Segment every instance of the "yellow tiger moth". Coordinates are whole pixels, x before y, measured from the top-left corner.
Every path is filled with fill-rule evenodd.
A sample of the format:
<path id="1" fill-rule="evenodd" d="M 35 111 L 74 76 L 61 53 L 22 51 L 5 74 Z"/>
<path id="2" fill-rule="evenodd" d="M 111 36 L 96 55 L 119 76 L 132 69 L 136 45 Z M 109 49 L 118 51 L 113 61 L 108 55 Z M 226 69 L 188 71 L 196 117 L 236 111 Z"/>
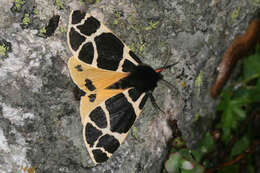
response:
<path id="1" fill-rule="evenodd" d="M 83 126 L 83 136 L 85 144 L 91 158 L 95 164 L 101 163 L 107 161 L 125 139 L 130 129 L 140 114 L 145 103 L 149 96 L 152 102 L 154 101 L 152 94 L 159 80 L 163 80 L 161 73 L 164 69 L 171 67 L 172 65 L 161 68 L 155 70 L 148 65 L 143 64 L 137 56 L 110 30 L 97 19 L 89 14 L 78 10 L 72 11 L 70 15 L 67 36 L 68 45 L 73 55 L 68 61 L 68 65 L 71 76 L 75 84 L 84 92 L 84 96 L 81 97 L 80 108 L 81 121 Z"/>

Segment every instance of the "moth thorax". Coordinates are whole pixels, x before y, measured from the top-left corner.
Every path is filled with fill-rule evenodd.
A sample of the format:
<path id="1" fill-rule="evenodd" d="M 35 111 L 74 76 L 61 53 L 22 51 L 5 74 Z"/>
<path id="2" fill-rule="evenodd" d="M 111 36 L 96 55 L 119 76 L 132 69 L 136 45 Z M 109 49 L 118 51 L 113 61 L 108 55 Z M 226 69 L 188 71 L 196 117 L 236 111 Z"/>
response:
<path id="1" fill-rule="evenodd" d="M 127 78 L 127 82 L 129 86 L 130 87 L 134 87 L 141 92 L 153 91 L 154 89 L 157 85 L 158 80 L 162 79 L 162 75 L 159 73 L 155 72 L 155 70 L 151 67 L 147 65 L 138 65 L 140 66 L 136 66 L 136 67 L 130 74 Z"/>

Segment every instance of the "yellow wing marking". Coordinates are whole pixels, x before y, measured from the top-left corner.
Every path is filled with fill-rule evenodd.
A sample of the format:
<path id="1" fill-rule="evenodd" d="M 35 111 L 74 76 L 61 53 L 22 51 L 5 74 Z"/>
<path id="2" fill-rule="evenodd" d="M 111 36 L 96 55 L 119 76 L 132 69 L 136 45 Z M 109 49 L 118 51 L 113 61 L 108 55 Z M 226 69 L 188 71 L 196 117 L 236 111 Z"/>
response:
<path id="1" fill-rule="evenodd" d="M 103 89 L 109 86 L 123 78 L 129 75 L 126 73 L 117 72 L 99 69 L 86 64 L 75 57 L 71 57 L 68 62 L 68 66 L 70 71 L 71 76 L 74 82 L 80 89 L 84 91 L 88 94 L 90 92 L 85 85 L 86 84 L 85 80 L 87 79 L 91 80 L 96 89 L 91 92 L 97 92 L 97 90 Z"/>
<path id="2" fill-rule="evenodd" d="M 74 82 L 79 88 L 85 92 L 86 92 L 86 95 L 81 97 L 80 108 L 80 112 L 82 124 L 84 125 L 87 114 L 102 102 L 107 99 L 115 95 L 124 91 L 125 90 L 119 89 L 104 89 L 106 88 L 112 84 L 127 76 L 128 75 L 127 73 L 123 73 L 105 70 L 99 69 L 86 64 L 75 57 L 71 57 L 68 62 L 68 66 L 70 71 L 71 76 Z M 89 91 L 87 87 L 85 86 L 86 82 L 84 81 L 87 79 L 91 80 L 96 89 L 93 91 Z M 94 93 L 96 97 L 94 101 L 90 103 L 89 95 Z"/>

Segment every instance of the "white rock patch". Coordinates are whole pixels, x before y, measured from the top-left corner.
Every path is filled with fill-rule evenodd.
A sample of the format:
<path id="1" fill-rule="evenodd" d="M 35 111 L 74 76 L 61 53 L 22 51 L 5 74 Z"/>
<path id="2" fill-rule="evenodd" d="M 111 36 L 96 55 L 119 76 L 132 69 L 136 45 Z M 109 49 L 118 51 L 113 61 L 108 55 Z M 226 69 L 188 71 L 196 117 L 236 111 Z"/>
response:
<path id="1" fill-rule="evenodd" d="M 1 161 L 0 168 L 0 172 L 3 173 L 23 172 L 23 168 L 30 168 L 31 166 L 29 162 L 26 158 L 26 153 L 27 149 L 25 140 L 21 134 L 15 130 L 16 129 L 11 130 L 11 133 L 15 134 L 16 142 L 16 144 L 14 144 L 8 145 L 8 143 L 6 137 L 5 137 L 2 129 L 0 127 L 0 163 Z"/>
<path id="2" fill-rule="evenodd" d="M 34 118 L 34 114 L 30 113 L 25 113 L 21 110 L 23 109 L 18 109 L 10 107 L 11 106 L 4 104 L 6 103 L 2 103 L 2 107 L 3 117 L 9 120 L 16 125 L 24 125 L 24 120 L 28 119 L 32 119 Z"/>

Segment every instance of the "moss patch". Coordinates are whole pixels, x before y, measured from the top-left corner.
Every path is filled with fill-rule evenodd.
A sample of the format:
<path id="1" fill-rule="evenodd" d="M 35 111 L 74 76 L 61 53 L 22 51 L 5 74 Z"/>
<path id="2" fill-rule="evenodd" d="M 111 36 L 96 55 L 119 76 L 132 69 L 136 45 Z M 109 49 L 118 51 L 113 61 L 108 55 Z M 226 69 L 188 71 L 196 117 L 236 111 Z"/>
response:
<path id="1" fill-rule="evenodd" d="M 24 0 L 15 0 L 14 3 L 14 8 L 16 11 L 20 11 L 22 6 L 26 3 L 25 2 Z"/>
<path id="2" fill-rule="evenodd" d="M 55 4 L 59 9 L 63 9 L 64 8 L 64 4 L 63 4 L 62 0 L 56 0 L 55 3 Z"/>
<path id="3" fill-rule="evenodd" d="M 6 41 L 7 40 L 2 39 L 1 41 L 0 39 L 0 57 L 5 58 L 8 56 L 8 52 L 11 52 L 12 50 L 12 48 L 11 43 Z"/>
<path id="4" fill-rule="evenodd" d="M 30 22 L 30 17 L 29 13 L 25 13 L 24 17 L 22 21 L 22 24 L 26 26 L 28 26 L 29 25 L 31 21 Z"/>
<path id="5" fill-rule="evenodd" d="M 236 7 L 232 12 L 231 15 L 231 19 L 234 20 L 239 16 L 240 11 L 240 7 Z"/>
<path id="6" fill-rule="evenodd" d="M 0 55 L 2 56 L 6 56 L 6 52 L 7 50 L 5 45 L 0 45 Z"/>

